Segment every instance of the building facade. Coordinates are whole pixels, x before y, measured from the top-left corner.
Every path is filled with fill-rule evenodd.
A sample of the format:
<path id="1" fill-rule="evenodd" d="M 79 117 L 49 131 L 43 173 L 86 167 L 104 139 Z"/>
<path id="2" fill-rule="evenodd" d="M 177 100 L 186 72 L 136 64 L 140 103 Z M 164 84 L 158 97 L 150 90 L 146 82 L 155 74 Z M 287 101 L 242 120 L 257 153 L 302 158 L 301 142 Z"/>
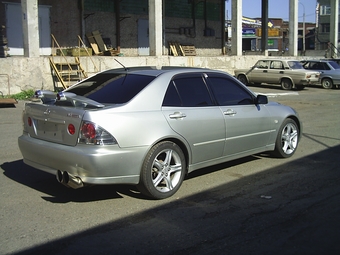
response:
<path id="1" fill-rule="evenodd" d="M 339 38 L 340 33 L 339 26 L 339 22 L 337 26 L 337 31 L 332 31 L 332 23 L 331 16 L 332 12 L 331 5 L 331 1 L 335 1 L 333 0 L 319 0 L 318 3 L 317 10 L 316 35 L 316 48 L 319 49 L 323 49 L 325 50 L 329 47 L 328 43 L 332 40 L 332 33 L 337 33 Z M 340 12 L 339 13 L 340 6 L 338 1 L 337 11 L 338 17 Z M 339 49 L 339 44 L 335 45 L 334 46 Z"/>
<path id="2" fill-rule="evenodd" d="M 51 55 L 53 41 L 50 36 L 52 33 L 61 47 L 79 47 L 78 35 L 88 44 L 86 35 L 94 31 L 98 31 L 106 43 L 114 48 L 119 48 L 121 53 L 128 56 L 148 55 L 149 39 L 148 17 L 149 11 L 148 0 L 141 0 L 137 1 L 131 0 L 80 0 L 76 1 L 62 0 L 55 1 L 51 0 L 38 0 L 40 51 L 40 55 Z M 183 44 L 194 45 L 198 55 L 220 55 L 222 51 L 222 43 L 224 39 L 224 0 L 206 0 L 202 1 L 192 0 L 163 0 L 163 55 L 171 54 L 169 47 L 169 42 L 177 42 Z M 5 25 L 10 55 L 23 55 L 22 36 L 22 14 L 20 0 L 10 0 L 0 3 L 0 24 Z"/>

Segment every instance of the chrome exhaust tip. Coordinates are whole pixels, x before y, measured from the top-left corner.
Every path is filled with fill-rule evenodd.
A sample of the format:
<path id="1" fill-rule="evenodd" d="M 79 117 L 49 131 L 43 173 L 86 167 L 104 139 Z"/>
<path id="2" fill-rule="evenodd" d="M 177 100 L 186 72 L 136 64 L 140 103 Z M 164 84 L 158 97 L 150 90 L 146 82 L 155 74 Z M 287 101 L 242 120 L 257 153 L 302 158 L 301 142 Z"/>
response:
<path id="1" fill-rule="evenodd" d="M 63 171 L 58 170 L 56 174 L 57 181 L 64 185 L 71 188 L 76 189 L 83 187 L 84 185 L 82 181 L 79 177 L 74 176 L 70 174 L 66 171 L 62 172 Z"/>

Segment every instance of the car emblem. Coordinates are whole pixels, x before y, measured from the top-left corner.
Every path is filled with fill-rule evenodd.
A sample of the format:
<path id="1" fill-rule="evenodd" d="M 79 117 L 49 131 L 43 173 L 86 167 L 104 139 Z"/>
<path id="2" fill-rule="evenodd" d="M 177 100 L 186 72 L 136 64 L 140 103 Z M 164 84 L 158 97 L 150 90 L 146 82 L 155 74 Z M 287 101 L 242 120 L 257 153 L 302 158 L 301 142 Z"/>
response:
<path id="1" fill-rule="evenodd" d="M 76 118 L 81 118 L 81 116 L 77 114 L 67 113 L 67 117 Z"/>
<path id="2" fill-rule="evenodd" d="M 49 115 L 51 111 L 50 109 L 46 109 L 43 113 L 45 115 Z"/>

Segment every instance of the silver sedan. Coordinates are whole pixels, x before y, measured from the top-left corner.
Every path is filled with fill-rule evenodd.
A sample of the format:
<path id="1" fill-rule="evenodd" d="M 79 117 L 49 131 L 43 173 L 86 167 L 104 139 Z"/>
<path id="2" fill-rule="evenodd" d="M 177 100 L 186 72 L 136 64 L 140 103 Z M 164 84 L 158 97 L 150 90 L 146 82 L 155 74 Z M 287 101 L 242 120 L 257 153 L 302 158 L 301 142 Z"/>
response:
<path id="1" fill-rule="evenodd" d="M 320 77 L 319 82 L 323 88 L 327 89 L 331 89 L 335 86 L 339 86 L 340 84 L 340 66 L 337 62 L 330 60 L 305 60 L 307 61 L 302 61 L 302 64 L 305 69 L 319 71 L 320 73 Z"/>
<path id="2" fill-rule="evenodd" d="M 76 188 L 96 184 L 135 184 L 143 194 L 155 199 L 162 199 L 172 196 L 180 187 L 186 174 L 201 168 L 258 153 L 269 151 L 275 156 L 285 158 L 292 156 L 296 151 L 301 133 L 301 123 L 297 114 L 292 108 L 273 102 L 269 102 L 265 95 L 257 95 L 236 79 L 227 73 L 208 69 L 167 67 L 159 69 L 147 67 L 117 69 L 101 72 L 57 94 L 50 91 L 37 91 L 34 102 L 26 103 L 23 115 L 23 134 L 17 139 L 25 163 L 36 168 L 56 175 L 58 181 L 69 187 Z"/>

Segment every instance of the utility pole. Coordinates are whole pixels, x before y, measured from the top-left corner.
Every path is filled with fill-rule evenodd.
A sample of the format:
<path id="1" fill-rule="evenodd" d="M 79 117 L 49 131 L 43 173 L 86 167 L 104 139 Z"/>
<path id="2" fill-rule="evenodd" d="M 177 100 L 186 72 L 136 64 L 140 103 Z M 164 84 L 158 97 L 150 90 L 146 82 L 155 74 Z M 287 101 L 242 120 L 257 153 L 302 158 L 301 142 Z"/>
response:
<path id="1" fill-rule="evenodd" d="M 303 7 L 303 39 L 302 37 L 303 41 L 303 47 L 302 54 L 305 55 L 305 7 L 303 3 L 299 1 L 299 2 Z"/>

